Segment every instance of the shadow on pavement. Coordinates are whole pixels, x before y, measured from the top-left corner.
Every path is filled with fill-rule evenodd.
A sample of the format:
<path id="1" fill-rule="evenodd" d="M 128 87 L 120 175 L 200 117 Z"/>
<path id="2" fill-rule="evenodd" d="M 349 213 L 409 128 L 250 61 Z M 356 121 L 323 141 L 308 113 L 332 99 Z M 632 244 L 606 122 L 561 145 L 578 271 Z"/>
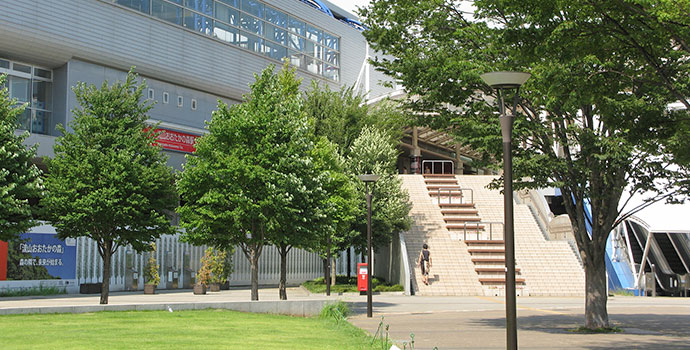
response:
<path id="1" fill-rule="evenodd" d="M 623 334 L 654 336 L 671 336 L 686 337 L 690 336 L 690 315 L 679 315 L 637 314 L 610 314 L 609 318 L 611 326 L 616 326 L 623 329 Z M 576 333 L 569 331 L 584 325 L 584 315 L 532 315 L 530 316 L 518 316 L 517 322 L 518 330 L 535 331 L 550 333 L 561 333 L 579 335 L 584 333 Z M 476 320 L 477 323 L 492 327 L 505 328 L 505 318 L 484 318 Z M 686 342 L 684 348 L 690 348 L 690 343 Z"/>

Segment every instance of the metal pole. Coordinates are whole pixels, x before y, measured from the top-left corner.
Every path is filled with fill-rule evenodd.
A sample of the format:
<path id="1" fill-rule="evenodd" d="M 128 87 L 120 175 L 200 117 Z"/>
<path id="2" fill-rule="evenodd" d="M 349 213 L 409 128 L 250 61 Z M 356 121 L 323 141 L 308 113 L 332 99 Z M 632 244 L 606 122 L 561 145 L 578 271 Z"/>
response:
<path id="1" fill-rule="evenodd" d="M 368 183 L 367 185 L 367 243 L 368 247 L 367 268 L 367 317 L 371 318 L 373 313 L 372 308 L 372 242 L 371 222 L 372 212 L 372 195 L 368 189 Z"/>
<path id="2" fill-rule="evenodd" d="M 499 89 L 498 93 L 499 97 L 500 121 L 502 131 L 503 145 L 504 175 L 504 217 L 505 221 L 504 228 L 505 252 L 506 276 L 506 341 L 508 350 L 517 350 L 516 309 L 515 272 L 514 233 L 512 175 L 512 154 L 511 149 L 513 120 L 513 116 L 505 114 L 502 89 Z"/>

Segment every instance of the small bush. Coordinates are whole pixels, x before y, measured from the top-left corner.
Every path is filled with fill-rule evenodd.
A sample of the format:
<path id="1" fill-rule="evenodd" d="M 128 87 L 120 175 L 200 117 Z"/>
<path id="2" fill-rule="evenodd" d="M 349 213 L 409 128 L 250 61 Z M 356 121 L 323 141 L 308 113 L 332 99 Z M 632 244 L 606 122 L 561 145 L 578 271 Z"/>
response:
<path id="1" fill-rule="evenodd" d="M 357 285 L 357 278 L 355 277 L 348 278 L 345 276 L 336 276 L 336 285 L 331 286 L 331 293 L 342 293 L 347 292 L 356 293 L 358 292 Z M 395 285 L 387 284 L 384 280 L 377 278 L 372 278 L 372 285 L 373 291 L 380 292 L 403 291 L 404 289 L 401 285 L 393 284 Z M 319 277 L 313 280 L 305 282 L 301 285 L 312 293 L 325 293 L 326 289 L 326 285 L 323 277 Z"/>
<path id="2" fill-rule="evenodd" d="M 335 301 L 337 302 L 329 303 L 325 304 L 320 313 L 320 318 L 332 319 L 338 322 L 346 319 L 349 314 L 349 308 L 345 302 L 341 301 Z"/>
<path id="3" fill-rule="evenodd" d="M 66 294 L 67 293 L 65 288 L 55 287 L 50 287 L 38 286 L 40 287 L 25 288 L 14 290 L 4 289 L 6 290 L 0 290 L 0 297 L 6 297 L 29 296 L 44 296 L 53 295 Z"/>

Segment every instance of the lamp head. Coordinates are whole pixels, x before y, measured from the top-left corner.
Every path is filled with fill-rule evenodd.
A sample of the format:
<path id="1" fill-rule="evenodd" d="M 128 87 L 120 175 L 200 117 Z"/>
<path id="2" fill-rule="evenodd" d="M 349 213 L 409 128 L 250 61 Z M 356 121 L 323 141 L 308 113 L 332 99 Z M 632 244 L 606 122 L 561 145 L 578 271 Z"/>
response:
<path id="1" fill-rule="evenodd" d="M 373 183 L 377 181 L 380 177 L 380 175 L 368 174 L 361 174 L 363 175 L 358 175 L 358 178 L 362 181 L 366 183 Z"/>
<path id="2" fill-rule="evenodd" d="M 493 88 L 517 88 L 526 82 L 531 75 L 530 73 L 521 72 L 505 71 L 499 71 L 495 72 L 492 72 L 481 74 L 480 77 L 485 83 Z"/>

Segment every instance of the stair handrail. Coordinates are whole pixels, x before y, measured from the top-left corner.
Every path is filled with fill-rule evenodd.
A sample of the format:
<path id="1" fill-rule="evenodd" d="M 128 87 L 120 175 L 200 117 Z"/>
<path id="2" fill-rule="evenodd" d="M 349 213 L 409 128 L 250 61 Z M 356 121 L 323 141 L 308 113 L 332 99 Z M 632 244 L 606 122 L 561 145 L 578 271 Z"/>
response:
<path id="1" fill-rule="evenodd" d="M 480 234 L 479 230 L 479 226 L 483 224 L 485 225 L 489 225 L 489 240 L 493 240 L 493 225 L 504 225 L 504 223 L 500 221 L 477 221 L 479 222 L 474 222 L 470 225 L 475 225 L 476 227 L 475 231 L 477 238 L 478 241 L 479 239 Z M 463 226 L 463 240 L 466 241 L 467 239 L 467 222 L 464 222 Z"/>
<path id="2" fill-rule="evenodd" d="M 463 203 L 463 197 L 464 199 L 463 191 L 467 190 L 470 191 L 470 204 L 474 204 L 473 195 L 473 189 L 471 188 L 439 187 L 437 190 L 438 194 L 437 196 L 438 204 L 441 204 L 441 191 L 447 191 L 448 193 L 449 204 L 452 204 L 452 191 L 460 191 L 459 198 L 460 196 L 460 203 Z"/>

